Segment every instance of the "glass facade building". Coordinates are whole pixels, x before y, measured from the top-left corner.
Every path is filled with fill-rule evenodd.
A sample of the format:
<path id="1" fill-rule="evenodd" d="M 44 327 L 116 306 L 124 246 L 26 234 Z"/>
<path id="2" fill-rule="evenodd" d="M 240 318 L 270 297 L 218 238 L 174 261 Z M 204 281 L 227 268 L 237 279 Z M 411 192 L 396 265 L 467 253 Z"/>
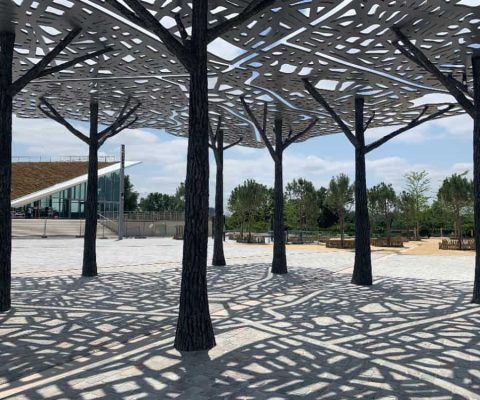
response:
<path id="1" fill-rule="evenodd" d="M 75 219 L 84 218 L 84 204 L 86 200 L 87 183 L 83 182 L 75 186 L 52 194 L 14 211 L 22 213 L 29 207 L 33 208 L 33 218 L 44 217 Z M 118 171 L 99 177 L 98 184 L 98 213 L 103 215 L 118 212 L 119 207 L 120 177 L 119 172 Z"/>

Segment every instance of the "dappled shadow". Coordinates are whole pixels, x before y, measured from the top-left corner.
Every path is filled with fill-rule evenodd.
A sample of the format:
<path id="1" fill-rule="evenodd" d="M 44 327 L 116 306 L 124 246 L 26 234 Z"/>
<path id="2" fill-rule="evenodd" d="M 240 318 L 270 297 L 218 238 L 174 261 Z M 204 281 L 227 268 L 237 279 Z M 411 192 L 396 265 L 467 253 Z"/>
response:
<path id="1" fill-rule="evenodd" d="M 480 339 L 477 332 L 480 321 L 480 310 L 469 304 L 470 288 L 463 282 L 380 278 L 372 289 L 349 285 L 349 276 L 320 269 L 293 267 L 287 276 L 272 276 L 266 264 L 250 264 L 209 269 L 209 290 L 211 309 L 218 345 L 211 352 L 181 355 L 172 348 L 175 328 L 180 272 L 173 268 L 147 273 L 112 273 L 90 280 L 67 277 L 18 278 L 14 280 L 15 309 L 0 319 L 0 397 L 20 395 L 25 399 L 95 398 L 107 399 L 118 398 L 254 399 L 271 398 L 403 398 L 477 398 L 480 391 Z"/>

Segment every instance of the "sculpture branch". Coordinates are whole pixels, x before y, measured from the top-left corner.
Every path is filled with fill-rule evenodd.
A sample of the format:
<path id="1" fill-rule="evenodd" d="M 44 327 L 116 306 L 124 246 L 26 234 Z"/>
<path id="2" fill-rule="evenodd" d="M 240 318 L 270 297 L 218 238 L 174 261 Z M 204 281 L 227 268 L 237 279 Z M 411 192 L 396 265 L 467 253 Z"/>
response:
<path id="1" fill-rule="evenodd" d="M 352 144 L 355 148 L 358 144 L 358 143 L 354 135 L 350 129 L 341 118 L 318 91 L 310 82 L 307 78 L 303 78 L 305 88 L 320 105 L 327 111 L 337 124 L 344 133 L 348 139 Z"/>
<path id="2" fill-rule="evenodd" d="M 462 76 L 463 81 L 460 81 L 454 77 L 453 76 L 452 74 L 449 74 L 449 78 L 453 81 L 459 90 L 463 92 L 467 95 L 473 98 L 473 91 L 471 91 L 468 87 L 466 77 L 466 73 L 463 73 L 463 78 Z"/>
<path id="3" fill-rule="evenodd" d="M 425 55 L 425 60 L 418 57 L 411 51 L 403 45 L 401 44 L 399 40 L 396 40 L 391 43 L 398 50 L 407 58 L 427 71 L 435 75 L 436 75 L 435 69 L 437 69 L 434 64 L 428 61 Z M 443 75 L 444 78 L 449 80 L 453 84 L 462 92 L 470 96 L 473 96 L 467 85 L 461 82 L 454 78 L 451 74 L 445 75 L 439 70 L 439 73 Z M 414 46 L 412 42 L 410 42 L 410 46 Z M 405 41 L 409 39 L 405 37 Z M 418 48 L 416 49 L 421 52 Z"/>
<path id="4" fill-rule="evenodd" d="M 127 100 L 122 108 L 119 113 L 117 119 L 122 118 L 124 116 L 127 109 L 131 102 L 132 98 L 131 96 L 128 96 Z"/>
<path id="5" fill-rule="evenodd" d="M 92 59 L 106 53 L 114 50 L 113 47 L 107 47 L 107 48 L 96 51 L 76 58 L 72 60 L 50 68 L 45 69 L 37 78 L 43 77 L 54 73 L 62 71 L 71 67 L 86 60 Z"/>
<path id="6" fill-rule="evenodd" d="M 180 14 L 176 13 L 175 15 L 175 19 L 181 38 L 184 45 L 188 45 L 187 44 L 189 40 L 189 36 L 186 30 L 182 20 Z"/>
<path id="7" fill-rule="evenodd" d="M 293 130 L 291 126 L 289 126 L 289 132 L 287 138 L 290 138 L 293 134 Z"/>
<path id="8" fill-rule="evenodd" d="M 375 117 L 376 114 L 375 111 L 374 111 L 369 119 L 365 125 L 364 130 L 365 131 L 367 130 L 373 121 Z"/>
<path id="9" fill-rule="evenodd" d="M 289 138 L 285 141 L 284 145 L 284 149 L 285 149 L 293 143 L 301 138 L 313 129 L 316 124 L 317 124 L 319 118 L 315 118 L 306 128 L 297 134 L 290 136 L 289 134 Z"/>
<path id="10" fill-rule="evenodd" d="M 218 163 L 219 159 L 219 155 L 218 153 L 219 149 L 217 143 L 217 139 L 218 129 L 216 134 L 213 133 L 213 129 L 209 120 L 209 125 L 208 123 L 209 129 L 208 128 L 210 140 L 208 145 L 210 149 L 212 149 L 216 162 Z"/>
<path id="11" fill-rule="evenodd" d="M 117 0 L 106 0 L 106 2 L 117 10 L 125 17 L 136 24 L 156 34 L 162 41 L 170 52 L 177 57 L 182 64 L 189 70 L 194 66 L 189 52 L 185 46 L 173 35 L 141 4 L 139 0 L 123 0 L 130 7 L 133 12 L 124 6 Z"/>
<path id="12" fill-rule="evenodd" d="M 223 34 L 229 31 L 235 27 L 240 25 L 259 13 L 266 8 L 274 4 L 276 0 L 252 0 L 246 8 L 240 13 L 236 16 L 225 21 L 223 21 L 208 30 L 207 37 L 208 43 L 216 39 Z"/>
<path id="13" fill-rule="evenodd" d="M 243 137 L 240 137 L 238 140 L 233 143 L 232 143 L 228 145 L 223 148 L 223 151 L 225 151 L 239 144 L 243 141 Z"/>
<path id="14" fill-rule="evenodd" d="M 398 40 L 402 42 L 403 46 L 396 40 L 392 44 L 407 57 L 412 61 L 432 74 L 451 94 L 471 117 L 474 118 L 475 108 L 473 102 L 467 98 L 463 92 L 458 86 L 458 82 L 453 78 L 443 74 L 428 58 L 425 54 L 410 41 L 401 31 L 398 27 L 391 27 L 392 31 L 396 34 Z"/>
<path id="15" fill-rule="evenodd" d="M 106 0 L 106 3 L 110 5 L 126 18 L 137 25 L 141 27 L 146 27 L 145 22 L 142 18 L 139 17 L 127 7 L 126 7 L 119 2 L 115 0 Z"/>
<path id="16" fill-rule="evenodd" d="M 220 114 L 217 121 L 216 131 L 215 134 L 215 138 L 217 138 L 219 132 L 222 127 L 223 116 L 224 115 Z"/>
<path id="17" fill-rule="evenodd" d="M 77 27 L 71 30 L 65 38 L 64 38 L 48 53 L 36 64 L 28 71 L 24 75 L 13 82 L 10 88 L 11 95 L 14 95 L 21 91 L 25 86 L 33 80 L 38 78 L 47 67 L 79 34 L 81 32 L 81 28 Z"/>
<path id="18" fill-rule="evenodd" d="M 115 130 L 113 131 L 109 134 L 100 138 L 98 142 L 99 143 L 98 147 L 101 147 L 105 142 L 108 139 L 115 136 L 121 132 L 127 129 L 128 129 L 135 124 L 138 120 L 138 116 L 135 114 L 133 120 L 119 127 Z"/>
<path id="19" fill-rule="evenodd" d="M 209 122 L 209 129 L 208 129 L 210 140 L 209 146 L 213 149 L 215 147 L 216 149 L 216 142 L 217 142 L 216 138 L 216 134 L 213 133 L 213 130 L 210 121 Z"/>
<path id="20" fill-rule="evenodd" d="M 127 129 L 122 127 L 126 122 L 137 110 L 141 105 L 140 101 L 127 112 L 125 113 L 123 109 L 122 109 L 121 113 L 115 121 L 106 129 L 99 133 L 99 141 L 105 140 L 110 137 L 114 136 L 116 131 Z M 127 105 L 130 101 L 130 97 L 126 103 Z"/>
<path id="21" fill-rule="evenodd" d="M 39 110 L 49 118 L 57 122 L 65 127 L 75 136 L 87 144 L 90 144 L 90 139 L 85 135 L 76 129 L 63 117 L 60 114 L 46 99 L 42 97 L 38 106 Z M 43 106 L 47 107 L 48 111 L 43 108 Z"/>
<path id="22" fill-rule="evenodd" d="M 262 128 L 263 126 L 263 131 L 266 132 L 267 128 L 268 110 L 268 106 L 267 102 L 264 102 L 263 123 Z"/>
<path id="23" fill-rule="evenodd" d="M 455 105 L 451 105 L 445 109 L 432 114 L 426 118 L 420 119 L 421 117 L 426 111 L 425 109 L 421 112 L 420 116 L 417 117 L 404 127 L 397 130 L 370 144 L 365 147 L 365 152 L 366 154 L 379 147 L 390 140 L 405 132 L 434 119 L 444 114 L 456 106 Z"/>
<path id="24" fill-rule="evenodd" d="M 416 47 L 398 28 L 392 28 L 399 39 L 392 42 L 392 45 L 398 50 L 407 58 L 435 76 L 444 86 L 447 86 L 447 81 L 454 86 L 460 91 L 470 96 L 473 96 L 467 85 L 462 83 L 453 77 L 451 74 L 445 75 L 432 63 L 428 59 L 421 50 Z M 401 40 L 403 44 L 399 44 Z"/>
<path id="25" fill-rule="evenodd" d="M 273 147 L 271 143 L 266 134 L 267 107 L 266 102 L 264 108 L 264 122 L 263 127 L 260 125 L 256 117 L 248 105 L 245 101 L 244 97 L 240 97 L 241 101 L 246 112 L 254 124 L 267 148 L 269 151 L 273 159 L 276 160 L 277 156 Z"/>
<path id="26" fill-rule="evenodd" d="M 425 115 L 429 108 L 429 105 L 425 105 L 422 111 L 413 121 L 413 122 L 417 122 L 419 120 Z"/>

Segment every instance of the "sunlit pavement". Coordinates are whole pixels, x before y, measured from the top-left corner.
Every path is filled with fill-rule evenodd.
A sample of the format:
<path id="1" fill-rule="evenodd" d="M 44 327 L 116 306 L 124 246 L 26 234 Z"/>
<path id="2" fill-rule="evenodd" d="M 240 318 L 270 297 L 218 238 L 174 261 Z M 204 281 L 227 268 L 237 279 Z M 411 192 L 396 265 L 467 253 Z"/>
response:
<path id="1" fill-rule="evenodd" d="M 270 276 L 271 247 L 225 244 L 229 267 L 209 267 L 209 297 L 218 346 L 208 353 L 180 354 L 173 349 L 178 297 L 182 243 L 168 239 L 99 241 L 98 255 L 100 275 L 94 279 L 80 279 L 82 240 L 14 240 L 13 273 L 14 310 L 0 317 L 0 398 L 37 399 L 142 399 L 281 399 L 304 398 L 318 399 L 385 398 L 480 398 L 480 308 L 469 303 L 472 287 L 474 257 L 410 256 L 379 251 L 374 253 L 375 284 L 371 289 L 349 285 L 353 256 L 351 252 L 320 252 L 291 248 L 288 253 L 290 272 L 287 276 Z"/>

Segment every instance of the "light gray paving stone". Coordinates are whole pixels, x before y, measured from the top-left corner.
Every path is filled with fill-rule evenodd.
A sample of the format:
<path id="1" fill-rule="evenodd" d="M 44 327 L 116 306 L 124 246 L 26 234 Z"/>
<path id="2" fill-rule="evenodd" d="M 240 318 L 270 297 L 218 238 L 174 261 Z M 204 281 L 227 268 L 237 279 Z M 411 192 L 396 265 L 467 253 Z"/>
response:
<path id="1" fill-rule="evenodd" d="M 469 303 L 473 268 L 473 257 L 441 257 L 374 254 L 375 285 L 370 289 L 350 285 L 351 252 L 320 252 L 290 248 L 288 254 L 290 274 L 276 278 L 269 274 L 272 246 L 248 246 L 227 242 L 224 249 L 230 266 L 208 269 L 210 305 L 218 345 L 208 353 L 180 354 L 172 349 L 178 305 L 182 242 L 164 239 L 100 241 L 98 249 L 100 276 L 94 279 L 80 279 L 82 240 L 14 240 L 13 279 L 14 309 L 0 318 L 0 398 L 31 399 L 45 398 L 158 399 L 349 399 L 480 398 L 480 341 L 478 333 L 480 310 Z"/>

